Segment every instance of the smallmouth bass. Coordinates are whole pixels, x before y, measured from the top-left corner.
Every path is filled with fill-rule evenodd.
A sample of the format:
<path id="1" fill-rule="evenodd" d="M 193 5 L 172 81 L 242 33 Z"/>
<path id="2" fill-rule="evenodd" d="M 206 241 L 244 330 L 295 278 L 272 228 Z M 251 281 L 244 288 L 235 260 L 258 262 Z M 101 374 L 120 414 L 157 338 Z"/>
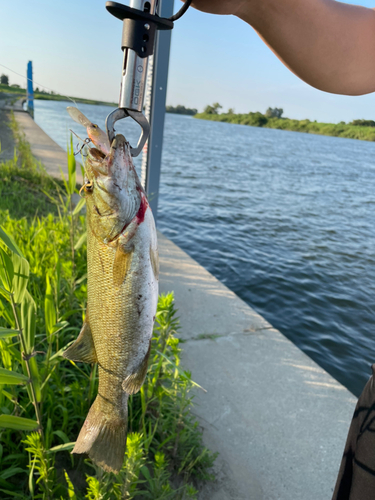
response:
<path id="1" fill-rule="evenodd" d="M 78 338 L 64 353 L 64 357 L 74 361 L 98 363 L 99 383 L 98 394 L 90 409 L 72 453 L 87 453 L 92 460 L 106 471 L 119 472 L 123 463 L 126 444 L 128 396 L 139 391 L 146 376 L 158 295 L 158 273 L 159 267 L 156 232 L 154 219 L 145 194 L 134 167 L 128 143 L 122 135 L 117 135 L 110 146 L 105 140 L 105 133 L 95 128 L 96 137 L 91 134 L 90 138 L 96 147 L 88 149 L 88 155 L 85 165 L 86 176 L 83 188 L 85 192 L 87 209 L 87 249 L 88 283 L 87 310 L 85 320 Z"/>

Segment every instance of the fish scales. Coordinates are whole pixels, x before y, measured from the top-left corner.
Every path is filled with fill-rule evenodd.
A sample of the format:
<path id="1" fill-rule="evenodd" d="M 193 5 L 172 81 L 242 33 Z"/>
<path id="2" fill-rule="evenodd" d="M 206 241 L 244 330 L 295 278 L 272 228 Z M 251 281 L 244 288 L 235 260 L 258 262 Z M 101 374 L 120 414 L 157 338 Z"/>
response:
<path id="1" fill-rule="evenodd" d="M 123 463 L 126 441 L 128 395 L 138 392 L 146 375 L 157 303 L 158 285 L 158 261 L 156 231 L 153 216 L 133 165 L 128 144 L 121 134 L 116 137 L 111 146 L 103 144 L 103 135 L 99 131 L 100 141 L 92 140 L 97 148 L 91 148 L 85 167 L 87 176 L 84 187 L 87 200 L 87 233 L 88 296 L 86 317 L 79 337 L 64 353 L 65 357 L 74 361 L 97 362 L 99 379 L 98 394 L 81 429 L 73 453 L 88 453 L 91 459 L 107 471 L 118 472 Z M 88 121 L 82 114 L 81 121 Z"/>
<path id="2" fill-rule="evenodd" d="M 155 310 L 155 302 L 148 307 L 147 295 L 151 301 L 155 298 L 150 294 L 144 291 L 145 286 L 152 289 L 153 285 L 152 267 L 150 261 L 149 249 L 150 245 L 147 245 L 145 253 L 136 254 L 132 259 L 131 267 L 123 283 L 119 287 L 113 284 L 113 266 L 116 253 L 116 249 L 100 243 L 88 227 L 88 287 L 89 319 L 96 351 L 99 364 L 99 370 L 103 370 L 103 376 L 107 371 L 109 380 L 116 374 L 121 385 L 127 374 L 143 360 L 149 348 L 149 336 L 142 335 L 148 323 L 153 323 L 154 318 L 147 311 L 144 318 L 141 314 L 144 309 Z M 107 378 L 99 376 L 99 393 L 102 382 Z M 108 350 L 108 345 L 103 340 L 111 342 L 111 351 Z M 134 274 L 137 278 L 142 274 L 141 279 L 133 279 Z M 113 384 L 115 380 L 110 380 L 108 384 Z"/>

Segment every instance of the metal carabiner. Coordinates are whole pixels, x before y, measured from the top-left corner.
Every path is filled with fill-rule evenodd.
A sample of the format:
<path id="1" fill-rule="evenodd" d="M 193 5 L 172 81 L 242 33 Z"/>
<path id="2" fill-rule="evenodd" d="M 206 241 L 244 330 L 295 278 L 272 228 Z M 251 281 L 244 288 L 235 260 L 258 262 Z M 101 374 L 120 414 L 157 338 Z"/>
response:
<path id="1" fill-rule="evenodd" d="M 139 155 L 143 148 L 148 138 L 150 131 L 150 126 L 148 121 L 145 116 L 141 112 L 123 108 L 118 108 L 107 116 L 106 121 L 106 128 L 109 140 L 111 144 L 115 136 L 115 131 L 114 126 L 116 121 L 127 117 L 131 117 L 135 122 L 139 124 L 142 130 L 142 133 L 138 141 L 137 147 L 133 148 L 131 145 L 130 148 L 131 156 L 135 157 Z"/>

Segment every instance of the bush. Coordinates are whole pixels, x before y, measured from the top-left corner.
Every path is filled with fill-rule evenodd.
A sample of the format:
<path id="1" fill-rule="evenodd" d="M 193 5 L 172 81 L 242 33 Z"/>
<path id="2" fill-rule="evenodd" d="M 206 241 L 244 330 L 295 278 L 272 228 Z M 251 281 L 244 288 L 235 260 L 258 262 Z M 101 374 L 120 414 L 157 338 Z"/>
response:
<path id="1" fill-rule="evenodd" d="M 358 120 L 354 120 L 347 125 L 360 126 L 371 127 L 375 127 L 375 121 L 371 120 L 357 119 Z"/>
<path id="2" fill-rule="evenodd" d="M 265 126 L 268 122 L 268 120 L 266 116 L 259 112 L 255 112 L 255 113 L 250 112 L 249 115 L 248 124 L 251 125 L 259 127 Z"/>

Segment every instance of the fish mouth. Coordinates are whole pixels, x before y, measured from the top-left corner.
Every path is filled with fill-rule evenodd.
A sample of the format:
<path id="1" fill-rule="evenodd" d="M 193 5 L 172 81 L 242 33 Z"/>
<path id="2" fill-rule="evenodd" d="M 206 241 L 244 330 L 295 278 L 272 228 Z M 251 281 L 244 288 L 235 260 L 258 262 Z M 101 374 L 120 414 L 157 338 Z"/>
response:
<path id="1" fill-rule="evenodd" d="M 129 148 L 129 144 L 128 142 L 122 134 L 117 134 L 119 135 L 116 135 L 112 142 L 110 150 L 110 154 L 118 149 L 125 151 L 126 148 Z"/>
<path id="2" fill-rule="evenodd" d="M 116 150 L 121 150 L 125 151 L 128 146 L 129 149 L 129 144 L 126 140 L 124 136 L 119 133 L 113 140 L 110 148 L 109 153 L 105 151 L 101 148 L 100 144 L 95 145 L 95 147 L 89 148 L 90 155 L 94 160 L 99 161 L 103 160 L 107 157 L 113 157 Z"/>
<path id="3" fill-rule="evenodd" d="M 95 160 L 99 161 L 103 160 L 108 156 L 113 157 L 115 151 L 120 148 L 125 149 L 127 142 L 122 134 L 118 134 L 113 140 L 110 149 L 109 153 L 104 151 L 99 144 L 94 147 L 89 148 L 90 154 L 93 158 Z"/>
<path id="4" fill-rule="evenodd" d="M 106 154 L 101 150 L 95 147 L 91 148 L 89 148 L 90 156 L 94 158 L 92 159 L 99 161 L 103 160 L 106 156 Z"/>
<path id="5" fill-rule="evenodd" d="M 131 167 L 130 145 L 123 135 L 119 134 L 113 139 L 109 152 L 106 154 L 100 147 L 95 147 L 89 148 L 89 156 L 86 165 L 86 177 L 89 179 L 93 177 L 97 179 L 103 176 L 107 178 L 110 177 L 121 177 L 120 172 L 123 171 L 123 173 L 128 172 Z"/>
<path id="6" fill-rule="evenodd" d="M 130 151 L 130 147 L 129 143 L 122 134 L 117 134 L 113 140 L 111 145 L 109 154 L 106 158 L 106 162 L 108 166 L 108 173 L 115 173 L 115 171 L 120 172 L 118 171 L 128 172 L 131 168 L 132 163 Z"/>

